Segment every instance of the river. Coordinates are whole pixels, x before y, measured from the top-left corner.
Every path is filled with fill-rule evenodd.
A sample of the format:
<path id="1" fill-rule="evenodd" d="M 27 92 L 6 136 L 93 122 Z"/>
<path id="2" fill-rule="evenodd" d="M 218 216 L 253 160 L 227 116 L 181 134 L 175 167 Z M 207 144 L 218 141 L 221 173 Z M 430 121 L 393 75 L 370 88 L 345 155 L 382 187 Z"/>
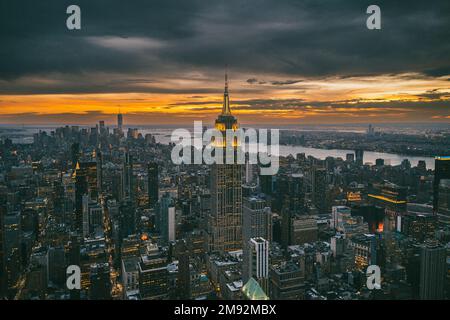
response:
<path id="1" fill-rule="evenodd" d="M 408 159 L 412 166 L 417 166 L 418 160 L 425 160 L 427 169 L 434 169 L 434 157 L 410 156 L 397 154 L 377 152 L 368 151 L 364 151 L 363 163 L 370 163 L 375 164 L 375 160 L 379 158 L 384 159 L 386 165 L 399 165 L 404 159 Z M 306 156 L 312 156 L 319 159 L 324 159 L 329 156 L 334 157 L 340 157 L 345 160 L 347 153 L 354 153 L 354 150 L 330 149 L 323 149 L 299 146 L 283 145 L 279 147 L 281 156 L 295 155 L 301 153 L 305 153 Z M 164 144 L 169 144 L 173 128 L 139 128 L 139 132 L 144 136 L 149 133 L 155 136 L 155 141 Z M 33 141 L 32 134 L 41 130 L 49 132 L 55 128 L 34 128 L 22 128 L 21 133 L 16 133 L 21 136 L 13 138 L 13 143 L 32 143 Z"/>

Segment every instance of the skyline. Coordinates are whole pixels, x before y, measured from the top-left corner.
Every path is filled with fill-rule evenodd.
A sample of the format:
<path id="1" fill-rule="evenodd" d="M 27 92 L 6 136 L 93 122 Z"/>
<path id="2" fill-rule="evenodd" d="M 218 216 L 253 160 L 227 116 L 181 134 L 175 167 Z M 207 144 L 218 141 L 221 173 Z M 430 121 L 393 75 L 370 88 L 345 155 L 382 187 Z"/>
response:
<path id="1" fill-rule="evenodd" d="M 91 124 L 100 120 L 113 121 L 119 109 L 127 116 L 127 122 L 139 125 L 165 124 L 172 125 L 200 120 L 212 122 L 221 107 L 220 92 L 225 65 L 229 65 L 231 102 L 235 114 L 246 124 L 291 125 L 355 123 L 450 123 L 450 69 L 448 37 L 450 5 L 445 1 L 437 1 L 432 7 L 414 0 L 405 5 L 379 1 L 382 12 L 382 29 L 373 31 L 365 28 L 366 4 L 350 5 L 342 1 L 324 1 L 319 4 L 311 1 L 277 3 L 273 1 L 255 2 L 194 1 L 187 4 L 154 1 L 150 3 L 142 1 L 133 6 L 111 0 L 107 4 L 78 1 L 82 14 L 82 29 L 70 32 L 64 25 L 68 1 L 24 4 L 21 0 L 3 4 L 1 19 L 6 25 L 0 32 L 5 45 L 0 48 L 3 58 L 0 62 L 0 124 L 44 124 L 48 123 Z"/>

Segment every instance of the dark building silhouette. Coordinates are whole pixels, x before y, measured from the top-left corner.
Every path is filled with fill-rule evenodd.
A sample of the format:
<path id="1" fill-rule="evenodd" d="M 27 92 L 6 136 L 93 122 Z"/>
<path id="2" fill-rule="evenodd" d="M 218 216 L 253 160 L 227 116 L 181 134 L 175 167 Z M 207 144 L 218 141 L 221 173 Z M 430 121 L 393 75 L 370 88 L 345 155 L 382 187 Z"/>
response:
<path id="1" fill-rule="evenodd" d="M 272 205 L 274 211 L 281 211 L 285 207 L 289 208 L 295 214 L 304 214 L 304 207 L 305 196 L 304 183 L 304 179 L 303 175 L 299 174 L 282 174 L 277 177 L 276 186 L 276 198 Z"/>
<path id="2" fill-rule="evenodd" d="M 136 212 L 135 207 L 133 203 L 130 199 L 126 199 L 120 203 L 119 212 L 120 218 L 119 216 L 120 225 L 119 230 L 120 228 L 120 235 L 121 239 L 133 234 L 136 232 Z"/>
<path id="3" fill-rule="evenodd" d="M 290 244 L 291 246 L 291 235 L 292 223 L 293 215 L 291 211 L 287 208 L 283 208 L 281 215 L 282 216 L 281 229 L 281 243 L 284 249 L 286 249 Z"/>
<path id="4" fill-rule="evenodd" d="M 123 166 L 122 177 L 123 197 L 133 199 L 137 196 L 136 195 L 134 188 L 133 166 L 133 158 L 128 152 L 125 154 L 125 158 Z"/>
<path id="5" fill-rule="evenodd" d="M 436 300 L 444 298 L 444 288 L 445 276 L 447 271 L 446 260 L 446 248 L 436 243 L 427 243 L 422 247 L 421 252 L 420 288 L 420 300 Z"/>
<path id="6" fill-rule="evenodd" d="M 65 285 L 66 275 L 65 264 L 66 266 L 65 259 L 65 254 L 64 249 L 61 245 L 61 247 L 49 247 L 47 254 L 47 258 L 48 282 L 59 287 L 63 287 Z"/>
<path id="7" fill-rule="evenodd" d="M 378 166 L 384 166 L 384 159 L 380 158 L 379 158 L 375 160 L 377 161 L 376 162 L 375 165 Z"/>
<path id="8" fill-rule="evenodd" d="M 71 154 L 72 168 L 75 168 L 76 164 L 79 162 L 80 154 L 80 147 L 79 143 L 73 143 L 71 146 Z"/>
<path id="9" fill-rule="evenodd" d="M 433 209 L 436 214 L 438 210 L 439 196 L 439 189 L 440 181 L 443 179 L 450 179 L 450 156 L 446 156 L 444 157 L 436 157 L 435 160 L 435 173 L 433 185 Z"/>
<path id="10" fill-rule="evenodd" d="M 312 184 L 313 198 L 313 202 L 320 214 L 326 213 L 328 211 L 328 207 L 326 199 L 327 191 L 327 170 L 324 168 L 313 168 L 312 173 Z"/>
<path id="11" fill-rule="evenodd" d="M 164 257 L 156 245 L 149 245 L 147 249 L 147 253 L 141 257 L 138 268 L 139 276 L 139 291 L 141 299 L 146 300 L 159 300 L 168 298 L 169 289 L 167 263 L 167 257 Z"/>
<path id="12" fill-rule="evenodd" d="M 378 231 L 383 231 L 383 224 L 385 212 L 384 208 L 378 206 L 367 204 L 355 204 L 351 206 L 351 216 L 360 216 L 364 218 L 364 221 L 368 223 L 369 231 L 370 233 L 374 233 Z"/>
<path id="13" fill-rule="evenodd" d="M 176 245 L 176 252 L 178 260 L 178 269 L 177 282 L 176 295 L 178 299 L 191 299 L 191 291 L 190 270 L 190 266 L 189 251 L 187 246 L 185 240 L 179 240 Z"/>
<path id="14" fill-rule="evenodd" d="M 110 268 L 108 263 L 100 263 L 91 265 L 90 274 L 90 299 L 95 300 L 107 300 L 111 299 L 111 287 L 110 272 Z"/>
<path id="15" fill-rule="evenodd" d="M 384 183 L 377 184 L 373 184 L 369 189 L 368 199 L 371 204 L 384 208 L 385 212 L 385 217 L 383 225 L 384 232 L 401 231 L 399 222 L 400 220 L 406 212 L 407 208 L 407 201 L 406 196 L 407 192 L 407 188 L 387 181 L 382 182 Z"/>
<path id="16" fill-rule="evenodd" d="M 450 222 L 450 179 L 441 179 L 439 186 L 438 201 L 438 205 L 437 212 L 441 221 L 444 221 L 448 223 Z"/>
<path id="17" fill-rule="evenodd" d="M 304 276 L 302 271 L 297 265 L 292 262 L 287 262 L 279 265 L 271 266 L 269 273 L 270 285 L 270 298 L 274 300 L 296 300 L 303 299 L 304 295 L 305 288 L 304 281 Z"/>
<path id="18" fill-rule="evenodd" d="M 120 112 L 117 116 L 118 126 L 119 133 L 123 133 L 123 116 Z"/>
<path id="19" fill-rule="evenodd" d="M 435 232 L 437 225 L 437 216 L 430 214 L 424 214 L 412 212 L 408 212 L 402 219 L 402 233 L 414 238 L 421 242 L 434 238 Z"/>
<path id="20" fill-rule="evenodd" d="M 5 276 L 4 259 L 4 234 L 3 230 L 4 226 L 4 216 L 6 213 L 6 199 L 0 193 L 0 299 L 4 296 L 5 284 L 6 274 Z"/>
<path id="21" fill-rule="evenodd" d="M 355 154 L 356 164 L 359 165 L 363 165 L 364 161 L 363 163 L 364 154 L 364 150 L 360 149 L 356 149 L 358 150 L 355 150 Z"/>
<path id="22" fill-rule="evenodd" d="M 83 207 L 83 196 L 88 194 L 88 178 L 85 171 L 80 169 L 81 168 L 78 162 L 74 175 L 75 175 L 75 229 L 80 232 L 82 231 Z"/>
<path id="23" fill-rule="evenodd" d="M 159 171 L 158 164 L 156 163 L 149 163 L 148 166 L 148 191 L 149 205 L 150 207 L 154 207 L 158 201 L 159 195 Z"/>

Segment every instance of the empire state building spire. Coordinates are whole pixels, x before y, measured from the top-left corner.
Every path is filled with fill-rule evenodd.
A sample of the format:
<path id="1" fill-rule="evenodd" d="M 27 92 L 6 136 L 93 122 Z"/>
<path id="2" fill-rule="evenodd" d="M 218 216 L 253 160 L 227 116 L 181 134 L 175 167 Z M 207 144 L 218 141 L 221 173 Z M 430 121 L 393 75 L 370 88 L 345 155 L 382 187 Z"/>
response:
<path id="1" fill-rule="evenodd" d="M 224 96 L 222 112 L 222 115 L 231 115 L 230 105 L 229 103 L 228 84 L 228 75 L 226 70 L 225 77 L 225 83 Z"/>

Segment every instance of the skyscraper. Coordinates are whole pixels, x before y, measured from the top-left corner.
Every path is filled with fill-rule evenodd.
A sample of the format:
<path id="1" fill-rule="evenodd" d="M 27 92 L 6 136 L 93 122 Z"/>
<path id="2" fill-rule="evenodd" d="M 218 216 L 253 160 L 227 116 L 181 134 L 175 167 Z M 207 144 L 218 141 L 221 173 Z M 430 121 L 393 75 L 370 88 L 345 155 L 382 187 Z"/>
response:
<path id="1" fill-rule="evenodd" d="M 98 201 L 99 189 L 98 181 L 97 166 L 98 166 L 96 160 L 91 162 L 83 162 L 79 163 L 76 167 L 76 178 L 82 176 L 86 178 L 87 188 L 86 193 L 88 193 L 90 199 L 94 201 Z"/>
<path id="2" fill-rule="evenodd" d="M 138 267 L 139 277 L 139 293 L 142 300 L 160 300 L 168 298 L 169 281 L 168 277 L 169 275 L 167 267 L 167 259 L 158 248 L 157 244 L 148 244 L 144 255 L 141 255 L 141 260 Z"/>
<path id="3" fill-rule="evenodd" d="M 265 292 L 268 293 L 268 284 L 269 262 L 269 242 L 261 237 L 256 237 L 249 240 L 247 244 L 249 249 L 246 254 L 248 255 L 246 262 L 244 267 L 246 271 L 246 277 L 243 280 L 245 284 L 252 276 L 260 285 Z"/>
<path id="4" fill-rule="evenodd" d="M 71 154 L 72 168 L 76 168 L 75 167 L 79 160 L 80 154 L 80 147 L 79 143 L 73 143 L 71 146 Z"/>
<path id="5" fill-rule="evenodd" d="M 133 164 L 133 157 L 127 152 L 126 152 L 123 166 L 122 177 L 122 181 L 123 192 L 124 198 L 134 199 L 136 195 L 133 189 L 134 189 Z"/>
<path id="6" fill-rule="evenodd" d="M 364 150 L 360 149 L 356 149 L 355 152 L 356 164 L 359 165 L 363 165 Z"/>
<path id="7" fill-rule="evenodd" d="M 313 202 L 316 207 L 319 211 L 320 214 L 327 213 L 328 207 L 326 199 L 327 187 L 327 170 L 324 168 L 313 168 L 312 175 Z"/>
<path id="8" fill-rule="evenodd" d="M 164 243 L 175 240 L 175 209 L 173 200 L 169 193 L 165 193 L 161 198 L 159 208 L 159 214 L 160 220 L 159 227 L 162 239 Z"/>
<path id="9" fill-rule="evenodd" d="M 4 216 L 6 213 L 6 197 L 2 197 L 1 193 L 0 196 L 0 298 L 2 298 L 4 293 L 5 284 L 5 280 L 4 257 L 4 244 L 3 233 L 4 235 L 3 226 L 3 222 Z"/>
<path id="10" fill-rule="evenodd" d="M 268 241 L 271 241 L 272 237 L 272 229 L 271 212 L 270 207 L 266 206 L 265 200 L 255 196 L 254 197 L 243 198 L 243 234 L 244 238 L 243 241 L 246 242 L 251 239 L 249 238 L 262 237 Z"/>
<path id="11" fill-rule="evenodd" d="M 120 112 L 117 117 L 118 125 L 118 129 L 120 134 L 124 133 L 123 132 L 123 116 Z"/>
<path id="12" fill-rule="evenodd" d="M 448 223 L 450 220 L 450 179 L 442 179 L 440 182 L 439 186 L 438 201 L 438 209 L 437 207 L 439 218 Z"/>
<path id="13" fill-rule="evenodd" d="M 88 190 L 87 177 L 81 171 L 79 172 L 76 171 L 75 174 L 75 229 L 80 232 L 82 231 L 83 227 L 82 228 L 83 218 L 83 196 L 87 195 Z"/>
<path id="14" fill-rule="evenodd" d="M 96 201 L 98 198 L 98 187 L 97 166 L 97 162 L 85 162 L 81 163 L 77 163 L 73 177 L 74 177 L 75 181 L 75 227 L 80 233 L 83 229 L 83 196 L 88 195 L 90 200 Z"/>
<path id="15" fill-rule="evenodd" d="M 136 209 L 134 204 L 130 199 L 126 199 L 120 203 L 119 212 L 120 216 L 119 218 L 120 224 L 120 235 L 121 239 L 133 234 L 136 232 Z"/>
<path id="16" fill-rule="evenodd" d="M 87 194 L 84 194 L 82 197 L 82 231 L 83 237 L 88 237 L 89 235 L 89 198 Z"/>
<path id="17" fill-rule="evenodd" d="M 148 166 L 148 188 L 149 206 L 153 208 L 158 201 L 159 193 L 159 183 L 158 174 L 159 172 L 157 163 L 149 163 Z"/>
<path id="18" fill-rule="evenodd" d="M 232 164 L 213 164 L 211 167 L 211 213 L 209 221 L 209 251 L 225 252 L 242 249 L 242 191 L 243 165 L 234 163 Z M 237 120 L 231 113 L 229 100 L 227 74 L 225 77 L 225 86 L 222 111 L 215 123 L 215 128 L 221 132 L 223 137 L 225 137 L 227 129 L 237 130 L 238 126 Z M 226 148 L 223 148 L 224 153 Z"/>
<path id="19" fill-rule="evenodd" d="M 386 232 L 401 231 L 401 220 L 406 212 L 407 204 L 407 200 L 406 196 L 407 192 L 407 188 L 406 188 L 386 181 L 380 184 L 374 184 L 371 189 L 368 195 L 369 202 L 384 209 L 385 211 L 385 215 L 383 225 L 383 230 Z"/>
<path id="20" fill-rule="evenodd" d="M 103 154 L 99 151 L 97 151 L 96 154 L 96 162 L 97 166 L 96 170 L 97 176 L 97 191 L 99 195 L 102 191 L 103 183 Z"/>
<path id="21" fill-rule="evenodd" d="M 243 198 L 243 223 L 242 227 L 243 235 L 243 255 L 244 265 L 248 263 L 249 253 L 251 249 L 249 243 L 250 239 L 260 237 L 266 239 L 269 243 L 272 238 L 272 217 L 270 207 L 266 206 L 265 200 L 257 197 Z M 244 266 L 243 271 L 243 280 L 245 284 L 251 276 L 248 268 Z"/>
<path id="22" fill-rule="evenodd" d="M 179 263 L 178 264 L 177 287 L 176 294 L 177 298 L 182 299 L 191 299 L 191 282 L 189 251 L 185 240 L 179 240 L 176 245 L 176 252 Z"/>
<path id="23" fill-rule="evenodd" d="M 435 213 L 437 213 L 438 209 L 439 197 L 439 189 L 440 181 L 443 179 L 450 179 L 450 156 L 446 156 L 444 157 L 436 157 L 435 160 L 435 173 L 433 185 L 433 208 Z"/>
<path id="24" fill-rule="evenodd" d="M 64 249 L 61 245 L 61 247 L 50 247 L 47 252 L 47 276 L 48 282 L 61 287 L 64 285 L 66 279 L 65 260 L 65 254 Z"/>
<path id="25" fill-rule="evenodd" d="M 293 214 L 305 214 L 304 207 L 305 196 L 304 187 L 304 178 L 302 174 L 291 174 L 281 174 L 277 175 L 276 180 L 276 199 L 272 203 L 272 209 L 275 211 L 279 211 L 285 208 L 291 210 Z"/>
<path id="26" fill-rule="evenodd" d="M 429 300 L 444 299 L 444 286 L 446 271 L 446 248 L 436 243 L 431 242 L 424 245 L 421 250 L 420 284 L 420 300 Z"/>
<path id="27" fill-rule="evenodd" d="M 281 212 L 282 219 L 281 232 L 281 244 L 284 249 L 288 249 L 286 248 L 290 245 L 292 240 L 291 237 L 291 233 L 293 218 L 293 214 L 291 210 L 287 207 L 284 207 Z"/>

